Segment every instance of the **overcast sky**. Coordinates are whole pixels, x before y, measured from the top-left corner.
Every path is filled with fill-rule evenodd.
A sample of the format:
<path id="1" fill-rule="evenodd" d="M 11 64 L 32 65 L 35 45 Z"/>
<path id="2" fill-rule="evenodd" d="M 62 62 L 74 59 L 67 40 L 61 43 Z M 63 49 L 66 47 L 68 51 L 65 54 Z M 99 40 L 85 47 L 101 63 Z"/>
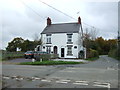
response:
<path id="1" fill-rule="evenodd" d="M 118 2 L 83 2 L 80 0 L 40 0 L 65 13 L 74 18 L 76 19 L 73 19 L 53 9 L 42 3 L 38 0 L 4 0 L 1 2 L 0 0 L 0 8 L 2 12 L 1 12 L 0 16 L 2 16 L 2 18 L 0 18 L 0 22 L 2 33 L 0 33 L 0 36 L 2 36 L 2 40 L 0 40 L 0 43 L 2 43 L 2 47 L 1 45 L 0 48 L 5 49 L 5 47 L 7 47 L 8 42 L 9 42 L 14 39 L 13 38 L 17 37 L 21 37 L 24 39 L 34 40 L 34 36 L 36 35 L 40 35 L 40 34 L 45 27 L 46 25 L 46 21 L 47 17 L 50 17 L 52 19 L 52 23 L 60 23 L 77 22 L 78 15 L 79 16 L 80 16 L 82 20 L 83 26 L 83 30 L 85 30 L 85 28 L 91 29 L 91 25 L 95 27 L 97 32 L 98 32 L 98 36 L 101 36 L 106 39 L 110 39 L 115 38 L 117 37 L 118 25 Z"/>

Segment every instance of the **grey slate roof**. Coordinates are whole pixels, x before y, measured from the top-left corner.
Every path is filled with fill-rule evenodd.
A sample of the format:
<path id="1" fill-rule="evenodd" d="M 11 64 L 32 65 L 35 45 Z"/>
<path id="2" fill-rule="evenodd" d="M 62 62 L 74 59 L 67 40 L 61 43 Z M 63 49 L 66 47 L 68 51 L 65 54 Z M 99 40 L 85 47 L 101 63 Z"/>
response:
<path id="1" fill-rule="evenodd" d="M 41 34 L 47 34 L 60 33 L 78 33 L 79 31 L 80 23 L 79 25 L 76 21 L 76 23 L 65 23 L 57 24 L 53 24 L 46 26 L 44 30 L 43 30 Z"/>

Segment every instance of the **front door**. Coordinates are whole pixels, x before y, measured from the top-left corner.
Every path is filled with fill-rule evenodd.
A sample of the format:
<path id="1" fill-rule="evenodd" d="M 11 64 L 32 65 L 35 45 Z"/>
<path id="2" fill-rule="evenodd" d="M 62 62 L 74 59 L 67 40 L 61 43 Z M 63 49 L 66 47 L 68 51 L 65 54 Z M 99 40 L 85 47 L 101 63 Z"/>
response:
<path id="1" fill-rule="evenodd" d="M 57 46 L 54 46 L 54 54 L 57 54 Z"/>
<path id="2" fill-rule="evenodd" d="M 64 48 L 61 48 L 61 57 L 64 57 Z"/>

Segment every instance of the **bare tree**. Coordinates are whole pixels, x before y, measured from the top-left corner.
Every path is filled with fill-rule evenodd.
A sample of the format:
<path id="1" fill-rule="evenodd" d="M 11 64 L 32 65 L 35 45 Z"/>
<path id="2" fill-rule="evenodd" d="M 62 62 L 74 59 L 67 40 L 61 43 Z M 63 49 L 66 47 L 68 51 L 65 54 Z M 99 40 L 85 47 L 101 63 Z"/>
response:
<path id="1" fill-rule="evenodd" d="M 91 40 L 95 40 L 97 37 L 98 31 L 95 30 L 97 29 L 93 27 L 93 29 L 92 27 L 90 33 L 89 31 L 90 38 Z"/>
<path id="2" fill-rule="evenodd" d="M 40 37 L 36 32 L 33 36 L 34 41 L 39 41 L 40 39 Z"/>

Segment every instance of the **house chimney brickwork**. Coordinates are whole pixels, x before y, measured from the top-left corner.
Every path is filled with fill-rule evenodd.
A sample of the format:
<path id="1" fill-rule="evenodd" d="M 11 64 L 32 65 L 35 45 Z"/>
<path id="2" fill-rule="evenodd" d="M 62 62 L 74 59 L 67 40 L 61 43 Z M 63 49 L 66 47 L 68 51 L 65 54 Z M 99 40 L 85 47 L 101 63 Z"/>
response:
<path id="1" fill-rule="evenodd" d="M 51 25 L 51 20 L 48 16 L 47 21 L 47 25 Z"/>
<path id="2" fill-rule="evenodd" d="M 81 19 L 82 18 L 78 17 L 78 24 L 81 24 Z"/>

